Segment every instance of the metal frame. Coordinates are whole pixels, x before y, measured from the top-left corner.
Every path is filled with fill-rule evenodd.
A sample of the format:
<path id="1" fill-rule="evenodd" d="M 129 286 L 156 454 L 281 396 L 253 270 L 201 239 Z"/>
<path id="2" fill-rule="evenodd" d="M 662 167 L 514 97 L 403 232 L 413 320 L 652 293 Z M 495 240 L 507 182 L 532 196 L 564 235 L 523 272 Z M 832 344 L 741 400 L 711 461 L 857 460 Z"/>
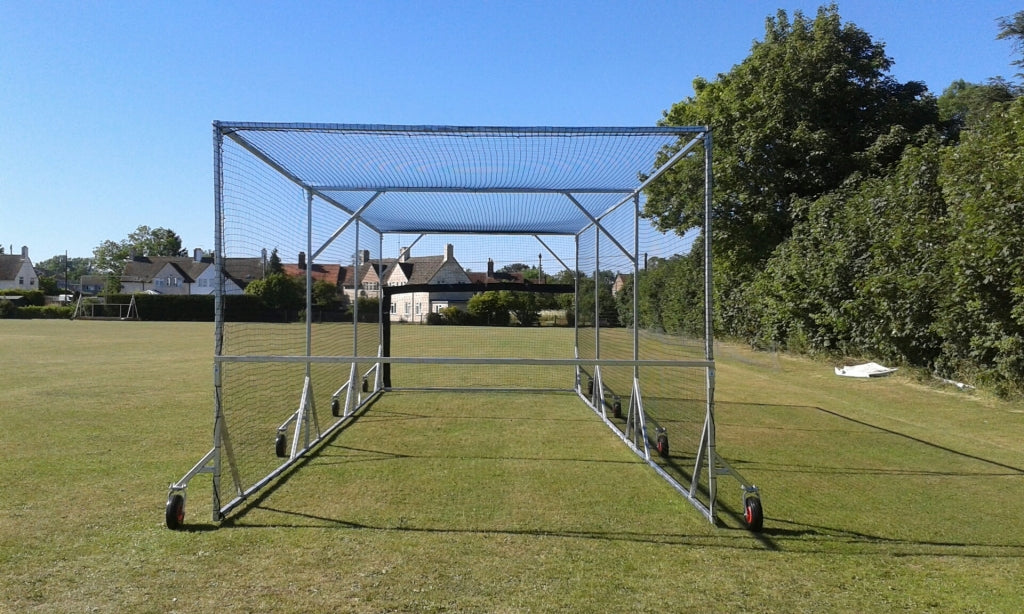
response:
<path id="1" fill-rule="evenodd" d="M 725 474 L 739 480 L 744 503 L 759 493 L 716 453 L 714 409 L 715 365 L 713 352 L 711 226 L 712 180 L 711 133 L 709 127 L 611 128 L 528 128 L 225 123 L 214 122 L 215 264 L 219 273 L 215 292 L 214 411 L 213 447 L 198 463 L 168 489 L 168 510 L 173 502 L 183 505 L 188 482 L 200 473 L 213 475 L 213 522 L 217 522 L 293 465 L 389 389 L 382 375 L 385 365 L 407 363 L 461 365 L 574 365 L 576 374 L 571 390 L 617 434 L 623 442 L 687 499 L 712 523 L 716 522 L 717 477 Z M 376 356 L 360 355 L 358 336 L 358 299 L 355 308 L 352 356 L 316 356 L 312 354 L 311 318 L 306 318 L 306 344 L 304 356 L 224 356 L 224 209 L 223 140 L 226 136 L 305 191 L 306 201 L 306 309 L 312 313 L 312 270 L 315 259 L 354 222 L 358 260 L 360 226 L 365 226 L 377 235 L 381 245 L 387 232 L 442 232 L 434 228 L 393 228 L 386 230 L 366 218 L 377 199 L 390 192 L 526 194 L 547 193 L 563 195 L 588 222 L 574 234 L 576 265 L 574 359 L 428 358 L 383 356 L 383 328 L 378 324 L 380 342 Z M 586 134 L 605 135 L 662 134 L 693 137 L 642 182 L 628 188 L 499 186 L 315 185 L 237 134 L 245 130 L 295 133 L 440 134 Z M 704 228 L 705 278 L 705 347 L 703 360 L 640 360 L 638 300 L 641 198 L 644 189 L 700 144 L 705 152 Z M 278 427 L 278 455 L 285 458 L 278 467 L 246 489 L 239 474 L 222 405 L 222 367 L 228 363 L 304 363 L 305 374 L 297 410 Z M 653 366 L 703 369 L 705 374 L 705 418 L 690 484 L 684 485 L 655 462 L 650 453 L 660 428 L 644 411 L 641 378 L 642 369 Z M 596 284 L 600 270 L 600 242 L 604 236 L 631 262 L 633 274 L 633 343 L 631 360 L 602 358 L 600 307 Z M 580 239 L 586 232 L 594 232 L 594 358 L 581 358 L 579 347 L 579 279 Z M 331 405 L 335 420 L 324 431 L 320 428 L 312 386 L 312 365 L 319 363 L 350 364 L 349 376 L 332 395 Z M 625 428 L 621 430 L 609 419 L 601 376 L 601 367 L 632 367 L 632 382 Z M 314 198 L 324 200 L 349 216 L 322 246 L 313 249 Z M 633 242 L 629 249 L 604 227 L 603 220 L 627 204 L 632 208 Z M 621 200 L 601 212 L 593 213 L 578 200 L 578 194 L 620 194 Z M 340 190 L 371 193 L 359 207 L 346 207 L 331 195 Z M 227 502 L 221 501 L 222 479 L 225 465 L 231 477 L 233 497 Z M 539 237 L 549 234 L 540 228 L 530 228 L 522 233 L 531 235 L 566 267 L 565 263 Z M 696 492 L 703 471 L 707 477 L 709 504 L 702 501 Z M 291 428 L 291 448 L 284 454 L 280 443 Z M 381 299 L 378 314 L 380 323 L 390 316 Z M 582 380 L 582 367 L 592 367 L 593 373 L 585 386 Z M 371 369 L 357 374 L 357 363 L 373 363 Z M 357 265 L 355 286 L 358 297 L 359 282 Z"/>

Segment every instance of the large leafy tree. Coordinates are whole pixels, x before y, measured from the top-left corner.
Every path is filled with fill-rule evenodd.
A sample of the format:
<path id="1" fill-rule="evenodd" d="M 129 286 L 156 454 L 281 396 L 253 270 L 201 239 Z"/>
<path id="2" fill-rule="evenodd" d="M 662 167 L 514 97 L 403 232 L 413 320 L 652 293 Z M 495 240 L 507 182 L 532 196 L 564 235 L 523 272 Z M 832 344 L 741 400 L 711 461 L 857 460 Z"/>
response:
<path id="1" fill-rule="evenodd" d="M 1001 29 L 996 39 L 1011 41 L 1015 51 L 1022 56 L 1013 62 L 1014 66 L 1024 69 L 1024 10 L 1017 12 L 1011 16 L 1000 18 L 997 23 Z M 1017 76 L 1024 77 L 1024 71 Z"/>
<path id="2" fill-rule="evenodd" d="M 695 94 L 672 106 L 660 123 L 667 125 L 711 125 L 713 132 L 714 203 L 713 208 L 714 248 L 719 278 L 730 280 L 720 286 L 736 288 L 747 281 L 791 231 L 797 216 L 792 204 L 801 199 L 812 199 L 839 187 L 854 174 L 878 173 L 899 158 L 903 148 L 921 128 L 938 122 L 936 102 L 921 82 L 900 83 L 888 74 L 892 63 L 883 46 L 854 24 L 842 22 L 835 4 L 820 8 L 813 20 L 796 11 L 791 20 L 784 10 L 767 19 L 764 41 L 755 42 L 748 58 L 712 82 L 699 78 L 694 81 Z M 645 212 L 661 228 L 682 231 L 699 226 L 703 218 L 703 153 L 685 159 L 662 180 L 651 185 Z"/>
<path id="3" fill-rule="evenodd" d="M 125 262 L 133 255 L 140 256 L 184 256 L 188 252 L 182 248 L 182 239 L 172 230 L 165 228 L 151 228 L 145 225 L 141 225 L 126 238 L 120 241 L 106 240 L 94 249 L 94 265 L 97 271 L 119 275 L 123 270 Z"/>
<path id="4" fill-rule="evenodd" d="M 938 178 L 941 154 L 940 137 L 935 134 L 920 146 L 907 148 L 899 164 L 887 176 L 868 179 L 799 205 L 805 210 L 803 221 L 795 227 L 792 236 L 777 249 L 753 285 L 750 295 L 757 315 L 752 340 L 767 346 L 779 345 L 800 351 L 824 351 L 873 355 L 883 359 L 932 366 L 940 350 L 940 340 L 932 326 L 940 299 L 949 289 L 949 274 L 944 247 L 949 238 L 949 226 Z"/>
<path id="5" fill-rule="evenodd" d="M 948 248 L 954 281 L 945 294 L 944 308 L 936 324 L 945 339 L 941 369 L 949 373 L 976 372 L 980 379 L 987 380 L 997 388 L 1024 390 L 1024 223 L 1024 140 L 1024 97 L 989 115 L 977 128 L 966 133 L 957 147 L 949 151 L 943 165 L 942 188 L 950 213 L 950 225 L 957 230 Z"/>
<path id="6" fill-rule="evenodd" d="M 52 277 L 58 280 L 63 280 L 66 276 L 69 281 L 75 283 L 79 281 L 82 275 L 90 274 L 92 270 L 92 259 L 88 258 L 74 257 L 68 257 L 64 254 L 59 254 L 35 264 L 35 268 L 44 275 Z"/>
<path id="7" fill-rule="evenodd" d="M 287 320 L 289 316 L 289 311 L 301 309 L 305 302 L 305 295 L 303 283 L 283 273 L 270 273 L 264 278 L 251 281 L 244 290 L 245 294 L 259 297 L 268 308 L 278 312 Z"/>
<path id="8" fill-rule="evenodd" d="M 969 83 L 962 79 L 955 81 L 943 91 L 937 102 L 941 120 L 947 127 L 950 137 L 958 137 L 962 129 L 969 127 L 985 119 L 989 113 L 1004 103 L 1010 102 L 1021 94 L 1021 87 L 1000 78 L 994 78 L 983 84 Z"/>
<path id="9" fill-rule="evenodd" d="M 498 326 L 507 326 L 511 318 L 510 308 L 508 303 L 511 293 L 500 291 L 488 291 L 473 295 L 467 303 L 467 311 L 482 324 Z"/>

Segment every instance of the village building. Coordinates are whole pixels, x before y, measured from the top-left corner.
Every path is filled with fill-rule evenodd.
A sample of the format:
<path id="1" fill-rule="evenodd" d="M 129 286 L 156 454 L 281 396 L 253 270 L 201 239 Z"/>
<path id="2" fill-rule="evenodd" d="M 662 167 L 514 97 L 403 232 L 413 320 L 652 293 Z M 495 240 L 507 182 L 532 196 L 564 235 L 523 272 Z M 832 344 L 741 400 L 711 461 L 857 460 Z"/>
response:
<path id="1" fill-rule="evenodd" d="M 29 250 L 27 246 L 22 246 L 20 254 L 0 254 L 0 290 L 14 290 L 33 291 L 39 289 L 39 280 L 29 256 Z"/>

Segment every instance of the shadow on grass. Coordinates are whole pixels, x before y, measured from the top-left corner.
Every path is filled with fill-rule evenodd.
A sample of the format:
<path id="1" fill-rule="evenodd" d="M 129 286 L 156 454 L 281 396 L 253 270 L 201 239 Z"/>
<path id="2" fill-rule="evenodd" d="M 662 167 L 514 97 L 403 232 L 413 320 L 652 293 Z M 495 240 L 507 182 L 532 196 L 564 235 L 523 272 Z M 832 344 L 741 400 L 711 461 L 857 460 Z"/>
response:
<path id="1" fill-rule="evenodd" d="M 295 472 L 314 460 L 322 464 L 341 464 L 409 458 L 436 460 L 465 459 L 589 463 L 635 464 L 631 461 L 570 458 L 526 457 L 520 458 L 471 456 L 455 457 L 405 454 L 373 449 L 336 445 L 337 436 L 361 420 L 443 419 L 463 417 L 388 411 L 367 416 L 368 405 L 278 478 L 241 505 L 218 526 L 236 529 L 278 528 L 283 529 L 340 529 L 439 534 L 492 535 L 546 537 L 753 550 L 905 556 L 943 556 L 1024 558 L 1024 546 L 951 540 L 928 540 L 896 538 L 836 527 L 797 522 L 765 515 L 765 528 L 759 533 L 751 533 L 744 528 L 741 512 L 719 498 L 717 509 L 722 526 L 710 535 L 616 531 L 586 531 L 547 529 L 417 527 L 401 519 L 397 525 L 363 523 L 280 509 L 266 504 L 278 489 L 286 485 Z M 1000 468 L 1004 473 L 994 474 L 845 467 L 818 467 L 813 472 L 843 474 L 916 475 L 933 476 L 1024 475 L 1024 469 L 961 451 L 819 407 L 739 403 L 718 403 L 740 407 L 779 407 L 820 412 L 868 429 L 894 436 L 947 453 Z M 683 466 L 693 458 L 682 455 L 659 460 L 659 464 L 685 484 L 690 483 L 692 468 Z M 247 516 L 257 510 L 291 517 L 295 522 L 247 522 Z M 538 420 L 534 417 L 513 415 L 501 417 L 470 417 L 476 420 Z M 188 531 L 207 531 L 216 529 L 218 525 L 190 525 L 185 527 Z M 757 467 L 759 461 L 728 459 L 735 466 Z M 339 449 L 372 456 L 363 458 L 330 452 Z M 698 484 L 698 494 L 707 501 L 706 486 Z M 557 421 L 576 422 L 572 419 L 551 419 Z M 791 471 L 808 471 L 794 467 Z"/>
<path id="2" fill-rule="evenodd" d="M 808 537 L 819 538 L 833 543 L 843 543 L 853 547 L 861 546 L 872 548 L 867 553 L 874 554 L 879 549 L 887 550 L 893 556 L 946 555 L 962 557 L 995 558 L 1024 558 L 1024 546 L 1015 544 L 988 543 L 947 540 L 923 540 L 895 538 L 838 528 L 790 521 L 779 519 L 771 519 L 772 527 L 767 527 L 768 517 L 764 533 L 771 536 L 785 538 L 799 538 Z M 808 550 L 800 548 L 801 552 L 818 550 Z"/>
<path id="3" fill-rule="evenodd" d="M 881 426 L 831 410 L 816 406 L 765 404 L 748 403 L 717 402 L 718 406 L 730 406 L 736 408 L 748 407 L 781 408 L 795 410 L 809 410 L 832 416 L 867 429 L 893 436 L 918 444 L 963 458 L 997 467 L 1008 472 L 996 474 L 990 473 L 964 473 L 926 472 L 921 475 L 952 476 L 963 475 L 967 476 L 976 475 L 992 476 L 999 475 L 1024 475 L 1024 468 L 1011 465 L 966 452 L 961 451 L 892 429 Z M 884 474 L 889 472 L 883 470 L 870 469 L 864 473 L 878 472 Z M 794 426 L 793 430 L 812 431 L 816 429 L 802 429 Z M 918 475 L 914 472 L 909 472 L 905 475 Z M 858 470 L 851 469 L 849 473 L 854 473 Z M 899 475 L 899 470 L 893 470 Z M 741 460 L 734 463 L 739 465 Z M 788 426 L 781 429 L 787 430 Z"/>
<path id="4" fill-rule="evenodd" d="M 320 450 L 318 456 L 322 461 L 317 464 L 325 466 L 384 461 L 398 459 L 411 459 L 454 461 L 466 460 L 519 461 L 524 461 L 548 463 L 594 463 L 601 464 L 634 465 L 639 463 L 634 460 L 591 459 L 575 457 L 554 457 L 540 456 L 536 457 L 514 456 L 456 455 L 437 455 L 400 453 L 383 450 L 336 445 L 326 447 Z M 328 450 L 345 450 L 366 456 L 341 453 L 333 453 Z M 337 460 L 322 460 L 336 457 Z"/>
<path id="5" fill-rule="evenodd" d="M 464 420 L 506 422 L 513 421 L 544 422 L 577 423 L 589 423 L 589 417 L 577 418 L 556 418 L 540 416 L 533 414 L 511 414 L 496 416 L 458 416 L 454 415 L 419 413 L 389 409 L 384 412 L 379 412 L 365 418 L 366 422 L 388 422 L 393 421 L 397 422 L 423 420 Z"/>
<path id="6" fill-rule="evenodd" d="M 750 541 L 751 534 L 746 531 L 725 528 L 711 535 L 697 535 L 678 533 L 649 533 L 629 531 L 597 531 L 550 529 L 526 529 L 419 527 L 410 525 L 406 519 L 400 518 L 397 524 L 372 524 L 356 522 L 265 506 L 260 506 L 260 511 L 283 515 L 296 520 L 291 522 L 246 523 L 242 514 L 224 521 L 223 525 L 236 529 L 338 529 L 421 534 L 501 536 L 574 539 L 655 544 L 660 545 L 678 545 L 727 548 L 745 550 L 758 550 L 757 546 Z"/>

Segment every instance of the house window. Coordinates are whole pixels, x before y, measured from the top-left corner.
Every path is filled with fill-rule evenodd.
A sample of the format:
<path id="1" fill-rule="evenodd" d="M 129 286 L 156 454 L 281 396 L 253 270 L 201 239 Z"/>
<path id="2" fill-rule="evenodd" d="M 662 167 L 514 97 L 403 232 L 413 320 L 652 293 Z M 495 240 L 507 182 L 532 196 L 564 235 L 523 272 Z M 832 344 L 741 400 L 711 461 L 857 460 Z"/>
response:
<path id="1" fill-rule="evenodd" d="M 405 304 L 404 302 L 404 313 L 405 315 L 409 315 L 410 311 L 410 305 L 407 301 Z"/>
<path id="2" fill-rule="evenodd" d="M 393 302 L 390 305 L 390 313 L 395 314 L 397 314 L 397 304 Z"/>
<path id="3" fill-rule="evenodd" d="M 363 288 L 368 291 L 376 291 L 380 288 L 378 282 L 363 282 Z"/>
<path id="4" fill-rule="evenodd" d="M 18 281 L 19 285 L 24 285 L 24 277 L 22 276 L 20 276 Z"/>
<path id="5" fill-rule="evenodd" d="M 420 315 L 421 313 L 421 303 L 416 303 L 415 308 L 415 313 L 416 315 Z"/>

